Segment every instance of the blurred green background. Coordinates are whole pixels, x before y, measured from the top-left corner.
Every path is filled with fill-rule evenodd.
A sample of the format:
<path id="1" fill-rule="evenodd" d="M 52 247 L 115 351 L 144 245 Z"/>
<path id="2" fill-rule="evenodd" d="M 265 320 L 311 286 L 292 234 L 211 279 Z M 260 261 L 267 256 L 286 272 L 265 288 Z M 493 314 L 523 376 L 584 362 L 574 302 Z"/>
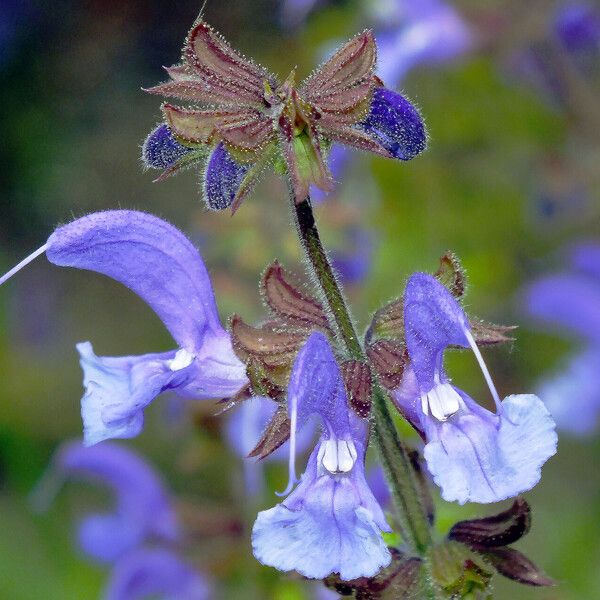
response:
<path id="1" fill-rule="evenodd" d="M 518 291 L 524 282 L 559 265 L 559 249 L 572 239 L 600 237 L 599 173 L 600 136 L 576 110 L 563 110 L 511 70 L 511 54 L 534 38 L 556 2 L 461 1 L 454 4 L 477 34 L 473 49 L 458 61 L 436 68 L 414 68 L 401 87 L 423 112 L 430 134 L 429 151 L 406 165 L 358 154 L 334 197 L 317 208 L 326 244 L 340 245 L 340 228 L 359 222 L 374 230 L 373 264 L 367 279 L 347 291 L 362 326 L 382 303 L 400 294 L 407 276 L 415 270 L 435 270 L 439 256 L 450 248 L 461 257 L 469 277 L 468 307 L 481 318 L 520 326 L 514 345 L 485 352 L 501 394 L 530 391 L 541 375 L 559 365 L 571 348 L 568 342 L 535 330 L 520 311 Z M 140 166 L 140 145 L 148 131 L 160 120 L 159 101 L 139 89 L 165 79 L 161 67 L 177 62 L 182 41 L 199 8 L 198 1 L 114 0 L 35 2 L 7 2 L 0 60 L 0 265 L 3 271 L 43 243 L 56 225 L 94 210 L 121 207 L 152 211 L 180 227 L 199 245 L 212 275 L 222 317 L 238 312 L 249 321 L 262 316 L 257 280 L 264 267 L 276 257 L 301 276 L 304 271 L 288 215 L 284 183 L 270 174 L 234 217 L 205 211 L 198 192 L 198 178 L 190 171 L 157 186 Z M 172 342 L 156 315 L 128 290 L 95 274 L 57 269 L 41 259 L 0 290 L 0 600 L 97 599 L 107 574 L 78 553 L 73 538 L 77 516 L 109 499 L 92 487 L 70 484 L 44 516 L 32 512 L 27 498 L 60 441 L 80 436 L 81 378 L 74 343 L 90 339 L 99 354 L 118 355 L 171 349 Z M 312 593 L 305 583 L 256 565 L 251 555 L 249 532 L 256 509 L 274 505 L 276 497 L 270 492 L 254 506 L 243 500 L 241 463 L 220 439 L 221 424 L 210 401 L 185 407 L 182 419 L 172 401 L 163 397 L 148 409 L 144 434 L 126 444 L 139 449 L 158 468 L 193 518 L 190 556 L 222 586 L 223 598 L 310 599 Z M 517 546 L 560 583 L 555 589 L 531 589 L 497 578 L 495 598 L 561 600 L 600 598 L 600 479 L 598 471 L 600 440 L 560 438 L 559 452 L 544 469 L 542 481 L 527 497 L 533 505 L 533 531 Z M 300 74 L 308 74 L 324 48 L 367 26 L 365 2 L 338 1 L 317 10 L 294 32 L 280 27 L 277 0 L 231 0 L 207 3 L 206 18 L 236 46 L 283 76 L 297 63 Z M 452 356 L 448 369 L 461 386 L 485 403 L 488 394 L 473 359 L 467 355 Z M 441 535 L 458 519 L 493 512 L 496 507 L 460 506 L 439 502 L 437 523 Z M 280 489 L 285 477 L 283 466 L 268 466 L 271 489 Z"/>

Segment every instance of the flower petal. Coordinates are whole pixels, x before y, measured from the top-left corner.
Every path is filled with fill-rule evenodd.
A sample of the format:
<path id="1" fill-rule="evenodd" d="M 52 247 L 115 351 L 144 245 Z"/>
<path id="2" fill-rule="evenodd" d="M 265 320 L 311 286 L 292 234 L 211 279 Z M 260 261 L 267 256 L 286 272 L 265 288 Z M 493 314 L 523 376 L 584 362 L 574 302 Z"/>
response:
<path id="1" fill-rule="evenodd" d="M 208 161 L 203 186 L 204 198 L 208 207 L 214 210 L 222 210 L 232 205 L 250 168 L 250 165 L 237 163 L 222 143 L 219 143 L 212 152 Z"/>
<path id="2" fill-rule="evenodd" d="M 168 169 L 172 167 L 181 159 L 193 152 L 192 148 L 180 144 L 174 137 L 166 124 L 160 124 L 149 134 L 144 143 L 142 149 L 142 160 L 147 168 L 160 169 Z"/>
<path id="3" fill-rule="evenodd" d="M 77 534 L 78 545 L 84 553 L 100 563 L 113 563 L 133 549 L 140 546 L 144 541 L 144 532 L 137 522 L 133 522 L 129 519 L 117 514 L 92 514 L 82 519 L 79 524 Z"/>
<path id="4" fill-rule="evenodd" d="M 268 510 L 259 513 L 253 528 L 252 538 L 254 555 L 262 563 L 284 571 L 295 570 L 306 577 L 319 579 L 338 572 L 343 580 L 372 576 L 391 562 L 391 556 L 381 536 L 381 531 L 390 531 L 381 510 L 366 483 L 362 465 L 353 469 L 349 475 L 338 477 L 318 474 L 317 457 L 319 445 L 311 456 L 307 470 L 300 484 L 284 502 Z"/>
<path id="5" fill-rule="evenodd" d="M 430 418 L 426 426 L 426 433 L 429 441 L 424 450 L 428 468 L 435 481 L 441 488 L 443 498 L 448 501 L 490 503 L 513 497 L 534 487 L 541 477 L 541 467 L 556 451 L 557 439 L 554 422 L 540 399 L 533 395 L 515 395 L 507 397 L 502 403 L 502 410 L 498 417 L 483 409 L 467 396 L 462 394 L 468 409 L 442 423 L 435 422 Z"/>
<path id="6" fill-rule="evenodd" d="M 205 579 L 199 573 L 173 553 L 163 549 L 141 549 L 126 557 L 116 565 L 103 597 L 107 600 L 142 600 L 149 597 L 156 598 L 191 600 L 207 600 L 212 597 L 211 588 Z"/>
<path id="7" fill-rule="evenodd" d="M 112 513 L 91 515 L 81 522 L 78 537 L 82 549 L 97 560 L 111 562 L 148 540 L 153 539 L 172 541 L 179 537 L 179 527 L 167 493 L 160 479 L 147 463 L 132 451 L 113 443 L 106 443 L 89 449 L 78 443 L 68 443 L 61 447 L 55 458 L 56 467 L 62 477 L 74 477 L 86 479 L 109 486 L 116 496 L 116 510 Z"/>
<path id="8" fill-rule="evenodd" d="M 117 210 L 90 214 L 58 228 L 48 239 L 46 254 L 52 264 L 90 270 L 104 274 L 120 282 L 136 293 L 153 308 L 179 345 L 193 353 L 201 348 L 206 336 L 223 335 L 224 331 L 219 319 L 209 275 L 198 251 L 179 230 L 159 218 L 137 211 Z"/>
<path id="9" fill-rule="evenodd" d="M 143 428 L 143 409 L 164 390 L 182 383 L 182 373 L 172 370 L 169 365 L 175 358 L 176 352 L 125 357 L 99 357 L 94 354 L 92 346 L 88 341 L 77 345 L 84 374 L 85 393 L 81 401 L 81 411 L 84 427 L 84 440 L 87 447 L 110 438 L 129 438 L 137 436 Z M 183 370 L 184 379 L 190 370 Z"/>
<path id="10" fill-rule="evenodd" d="M 311 414 L 317 414 L 323 419 L 328 431 L 340 439 L 350 439 L 352 431 L 345 389 L 340 370 L 326 337 L 321 332 L 314 332 L 310 336 L 296 357 L 290 378 L 287 394 L 290 414 L 297 413 L 297 424 L 299 429 L 305 423 Z"/>
<path id="11" fill-rule="evenodd" d="M 426 149 L 426 136 L 424 123 L 416 108 L 400 94 L 386 88 L 380 87 L 374 91 L 369 114 L 365 120 L 356 127 L 367 133 L 375 142 L 381 146 L 395 158 L 402 160 L 410 160 Z"/>
<path id="12" fill-rule="evenodd" d="M 413 369 L 422 391 L 427 392 L 434 384 L 434 372 L 440 368 L 442 352 L 450 345 L 470 346 L 464 332 L 469 330 L 468 320 L 463 310 L 447 288 L 434 277 L 424 273 L 415 273 L 409 280 L 406 287 L 404 299 L 404 319 L 407 347 Z"/>

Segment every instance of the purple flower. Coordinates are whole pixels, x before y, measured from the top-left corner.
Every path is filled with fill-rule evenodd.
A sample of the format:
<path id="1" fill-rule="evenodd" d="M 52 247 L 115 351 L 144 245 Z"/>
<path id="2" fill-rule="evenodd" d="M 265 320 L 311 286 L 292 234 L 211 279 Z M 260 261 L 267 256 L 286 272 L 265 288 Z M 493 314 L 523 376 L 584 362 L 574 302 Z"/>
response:
<path id="1" fill-rule="evenodd" d="M 207 163 L 204 181 L 204 196 L 210 209 L 219 210 L 230 207 L 236 197 L 243 182 L 246 174 L 250 166 L 237 163 L 221 142 L 213 150 Z"/>
<path id="2" fill-rule="evenodd" d="M 313 333 L 300 351 L 294 364 L 288 388 L 288 407 L 291 423 L 290 454 L 290 482 L 284 494 L 288 493 L 296 481 L 294 465 L 296 433 L 313 413 L 319 416 L 323 425 L 322 434 L 308 461 L 307 468 L 298 485 L 281 504 L 259 513 L 252 534 L 254 555 L 261 563 L 286 571 L 294 570 L 307 577 L 319 579 L 338 572 L 343 581 L 373 575 L 389 564 L 391 557 L 381 535 L 381 531 L 390 531 L 383 514 L 365 480 L 364 462 L 369 424 L 350 411 L 339 368 L 326 338 L 320 333 Z"/>
<path id="3" fill-rule="evenodd" d="M 168 494 L 161 480 L 142 458 L 129 449 L 109 442 L 88 449 L 77 442 L 70 442 L 62 446 L 55 455 L 52 468 L 40 489 L 44 491 L 44 483 L 62 482 L 68 478 L 84 479 L 110 488 L 115 498 L 115 509 L 110 512 L 89 515 L 80 522 L 78 530 L 79 545 L 86 554 L 98 561 L 112 563 L 141 545 L 150 541 L 172 542 L 179 538 L 179 525 Z"/>
<path id="4" fill-rule="evenodd" d="M 58 228 L 50 237 L 47 243 L 0 279 L 1 283 L 44 251 L 52 264 L 95 271 L 121 282 L 141 297 L 159 316 L 177 343 L 178 348 L 169 352 L 123 357 L 97 357 L 89 342 L 78 344 L 86 391 L 82 399 L 85 445 L 91 445 L 109 438 L 129 438 L 139 434 L 143 426 L 143 410 L 158 395 L 167 389 L 192 398 L 222 398 L 234 395 L 247 384 L 244 366 L 234 354 L 229 335 L 220 324 L 210 279 L 199 252 L 180 231 L 159 218 L 136 211 L 119 210 L 94 213 Z"/>
<path id="5" fill-rule="evenodd" d="M 411 103 L 398 93 L 386 88 L 381 87 L 375 89 L 368 116 L 358 127 L 364 131 L 393 157 L 402 160 L 411 160 L 426 148 L 426 136 L 424 124 L 418 112 Z"/>
<path id="6" fill-rule="evenodd" d="M 584 342 L 582 351 L 574 355 L 563 369 L 544 379 L 539 386 L 540 394 L 561 429 L 579 435 L 592 433 L 596 429 L 600 410 L 600 244 L 586 243 L 575 247 L 570 256 L 573 270 L 540 278 L 527 287 L 525 293 L 525 304 L 527 312 L 539 322 L 551 328 L 575 336 Z"/>
<path id="7" fill-rule="evenodd" d="M 160 169 L 171 169 L 194 150 L 183 145 L 176 140 L 170 131 L 166 124 L 160 124 L 149 134 L 144 143 L 142 149 L 142 160 L 147 168 Z"/>
<path id="8" fill-rule="evenodd" d="M 142 600 L 150 597 L 177 600 L 207 600 L 212 597 L 210 585 L 192 567 L 170 551 L 163 549 L 141 549 L 126 557 L 117 564 L 113 571 L 107 588 L 103 596 L 104 600 Z"/>
<path id="9" fill-rule="evenodd" d="M 543 403 L 534 394 L 512 395 L 501 401 L 473 337 L 467 317 L 460 306 L 447 289 L 432 276 L 419 272 L 410 278 L 405 291 L 404 312 L 406 340 L 410 363 L 402 385 L 393 396 L 400 409 L 426 437 L 424 453 L 429 471 L 441 489 L 443 498 L 448 501 L 489 503 L 512 497 L 535 486 L 540 479 L 542 466 L 556 451 L 557 440 L 554 423 Z M 460 389 L 452 385 L 443 367 L 443 354 L 448 346 L 459 346 L 473 349 L 496 404 L 496 414 L 484 409 Z"/>
<path id="10" fill-rule="evenodd" d="M 377 36 L 379 48 L 378 72 L 387 85 L 395 87 L 403 80 L 408 71 L 418 65 L 424 64 L 435 65 L 451 61 L 467 51 L 472 44 L 472 34 L 468 26 L 452 6 L 439 0 L 398 0 L 394 2 L 381 2 L 378 10 L 381 27 Z"/>
<path id="11" fill-rule="evenodd" d="M 234 49 L 204 21 L 197 21 L 187 37 L 182 54 L 182 63 L 167 69 L 170 80 L 146 90 L 150 93 L 195 103 L 193 108 L 164 103 L 162 107 L 165 122 L 178 143 L 197 149 L 199 158 L 204 150 L 213 152 L 205 175 L 204 195 L 209 207 L 237 209 L 268 165 L 277 165 L 277 170 L 286 172 L 297 203 L 305 199 L 312 185 L 329 192 L 333 187 L 332 175 L 325 160 L 323 149 L 335 142 L 390 158 L 408 160 L 425 148 L 424 126 L 415 108 L 400 96 L 382 95 L 377 89 L 382 84 L 375 74 L 377 50 L 372 30 L 363 31 L 347 42 L 297 87 L 294 69 L 284 81 L 280 81 L 261 66 L 249 60 Z M 365 113 L 371 105 L 370 121 L 363 123 Z M 169 168 L 161 177 L 168 176 L 177 170 Z"/>

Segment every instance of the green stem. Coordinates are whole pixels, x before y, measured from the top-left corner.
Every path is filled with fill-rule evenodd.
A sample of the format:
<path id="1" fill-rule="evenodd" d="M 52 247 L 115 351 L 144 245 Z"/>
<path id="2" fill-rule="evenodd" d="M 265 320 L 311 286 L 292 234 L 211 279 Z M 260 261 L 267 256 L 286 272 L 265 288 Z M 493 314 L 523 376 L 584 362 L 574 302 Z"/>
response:
<path id="1" fill-rule="evenodd" d="M 388 407 L 384 391 L 375 382 L 373 394 L 373 415 L 374 419 L 373 436 L 376 446 L 381 458 L 397 511 L 397 516 L 401 535 L 414 552 L 422 555 L 431 542 L 430 526 L 425 509 L 418 490 L 417 477 L 405 448 L 399 438 Z M 292 200 L 294 219 L 300 239 L 311 268 L 312 274 L 321 292 L 335 329 L 337 338 L 351 357 L 357 360 L 367 361 L 345 300 L 320 239 L 309 197 L 298 203 L 294 202 L 292 194 Z"/>
<path id="2" fill-rule="evenodd" d="M 322 293 L 327 305 L 330 315 L 334 322 L 338 339 L 353 358 L 360 360 L 364 359 L 364 354 L 344 298 L 320 239 L 309 197 L 297 204 L 292 199 L 296 227 L 311 268 L 313 276 Z"/>
<path id="3" fill-rule="evenodd" d="M 403 537 L 415 551 L 422 555 L 431 543 L 430 525 L 426 509 L 419 491 L 419 483 L 406 448 L 399 438 L 386 399 L 386 394 L 377 383 L 373 389 L 372 412 L 375 425 L 372 431 L 373 440 L 376 446 L 388 481 L 391 485 L 392 494 L 397 509 L 400 527 Z"/>

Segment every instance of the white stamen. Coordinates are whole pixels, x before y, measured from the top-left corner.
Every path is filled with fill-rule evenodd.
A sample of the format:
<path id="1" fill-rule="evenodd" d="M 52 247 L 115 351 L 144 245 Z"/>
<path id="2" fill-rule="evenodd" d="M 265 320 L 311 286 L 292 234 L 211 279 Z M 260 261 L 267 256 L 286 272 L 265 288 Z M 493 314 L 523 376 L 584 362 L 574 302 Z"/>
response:
<path id="1" fill-rule="evenodd" d="M 36 258 L 45 252 L 47 248 L 47 244 L 45 244 L 24 259 L 0 278 L 0 285 L 1 285 L 20 270 L 26 266 Z"/>
<path id="2" fill-rule="evenodd" d="M 429 413 L 439 421 L 445 421 L 453 415 L 458 412 L 461 406 L 461 397 L 449 383 L 438 383 L 428 392 L 421 396 L 422 409 L 425 415 L 428 415 Z"/>
<path id="3" fill-rule="evenodd" d="M 333 474 L 347 473 L 351 471 L 357 459 L 357 452 L 353 440 L 339 440 L 331 437 L 323 442 L 319 451 L 318 459 L 325 469 Z"/>
<path id="4" fill-rule="evenodd" d="M 295 469 L 296 440 L 297 418 L 297 396 L 293 396 L 288 399 L 290 414 L 290 449 L 288 463 L 288 483 L 285 489 L 281 492 L 276 492 L 276 496 L 285 496 L 290 493 L 294 486 L 298 482 Z"/>
<path id="5" fill-rule="evenodd" d="M 174 358 L 170 361 L 168 363 L 169 368 L 173 371 L 177 371 L 182 369 L 190 365 L 193 361 L 196 356 L 185 349 L 179 349 L 176 353 Z"/>
<path id="6" fill-rule="evenodd" d="M 480 352 L 477 344 L 470 331 L 466 329 L 465 331 L 465 335 L 474 354 L 480 367 L 495 403 L 498 413 L 501 409 L 501 401 L 488 369 Z"/>

